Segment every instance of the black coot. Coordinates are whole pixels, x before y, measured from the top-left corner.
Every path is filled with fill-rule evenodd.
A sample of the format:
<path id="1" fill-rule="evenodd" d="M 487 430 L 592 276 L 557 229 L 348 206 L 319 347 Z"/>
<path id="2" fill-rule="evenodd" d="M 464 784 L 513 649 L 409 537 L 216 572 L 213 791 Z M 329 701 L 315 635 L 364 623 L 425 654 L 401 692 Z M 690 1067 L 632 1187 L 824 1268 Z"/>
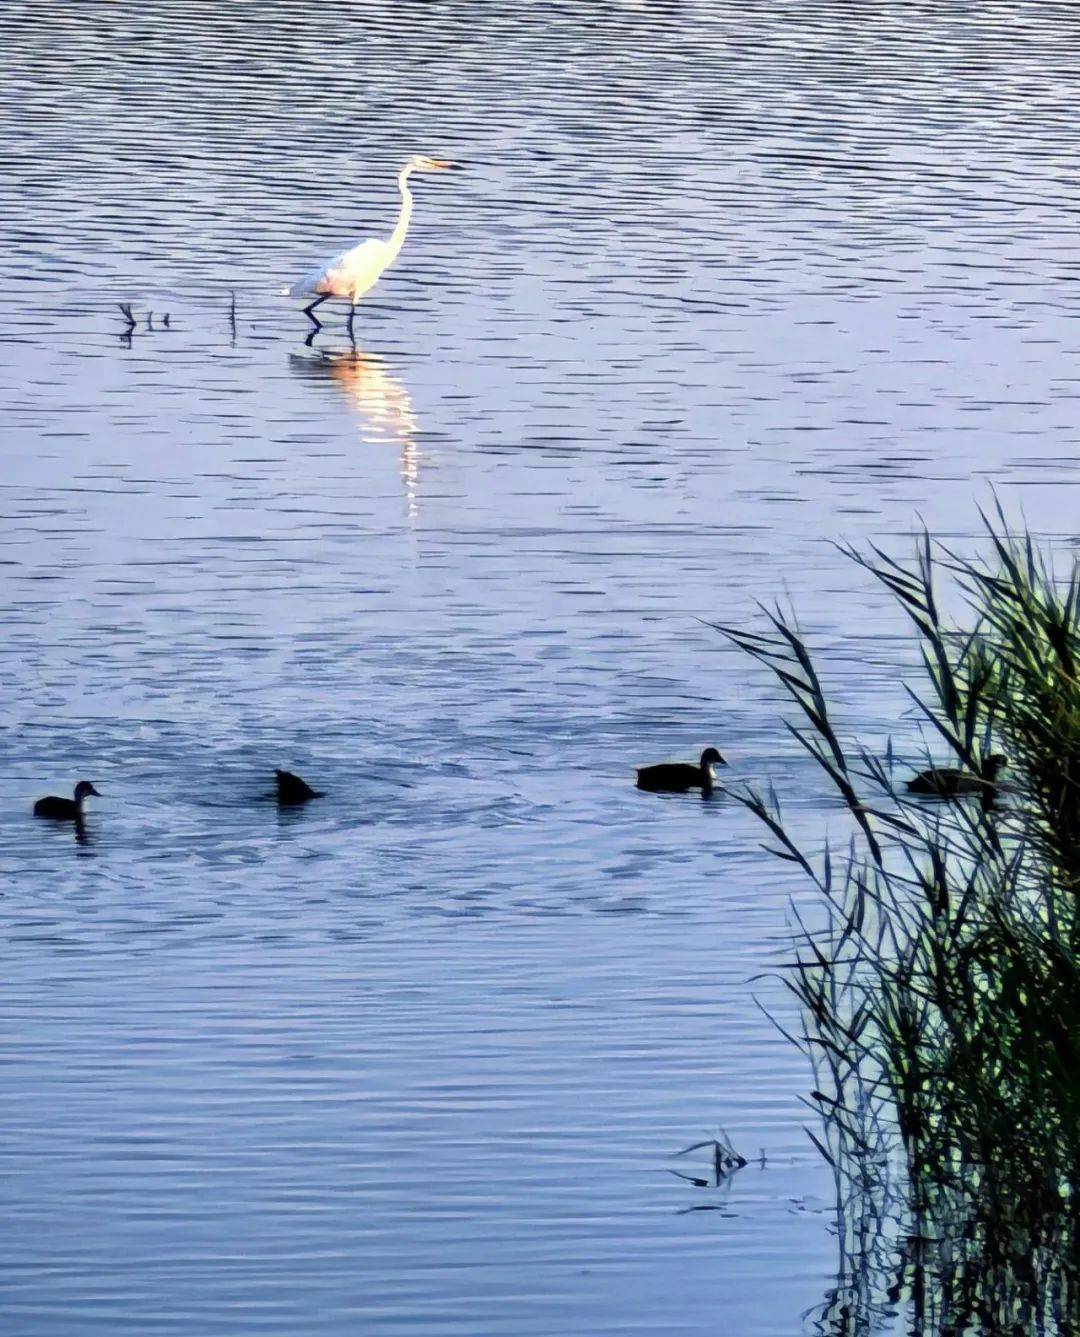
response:
<path id="1" fill-rule="evenodd" d="M 315 791 L 308 786 L 305 781 L 296 775 L 283 770 L 275 770 L 277 803 L 282 806 L 293 806 L 305 803 L 312 799 L 325 796 L 322 791 Z"/>
<path id="2" fill-rule="evenodd" d="M 907 783 L 908 791 L 918 795 L 940 797 L 950 797 L 974 794 L 989 796 L 996 790 L 997 776 L 1007 764 L 1007 758 L 996 753 L 984 761 L 979 775 L 960 769 L 948 768 L 932 768 L 919 773 Z"/>
<path id="3" fill-rule="evenodd" d="M 727 764 L 716 748 L 710 747 L 703 750 L 699 765 L 684 763 L 664 763 L 637 769 L 637 788 L 653 792 L 684 792 L 698 787 L 707 795 L 714 789 L 714 767 Z"/>
<path id="4" fill-rule="evenodd" d="M 34 805 L 33 814 L 37 817 L 59 820 L 81 822 L 83 817 L 83 807 L 86 796 L 101 796 L 92 783 L 84 780 L 77 783 L 74 790 L 74 800 L 56 796 L 47 796 L 40 799 Z"/>

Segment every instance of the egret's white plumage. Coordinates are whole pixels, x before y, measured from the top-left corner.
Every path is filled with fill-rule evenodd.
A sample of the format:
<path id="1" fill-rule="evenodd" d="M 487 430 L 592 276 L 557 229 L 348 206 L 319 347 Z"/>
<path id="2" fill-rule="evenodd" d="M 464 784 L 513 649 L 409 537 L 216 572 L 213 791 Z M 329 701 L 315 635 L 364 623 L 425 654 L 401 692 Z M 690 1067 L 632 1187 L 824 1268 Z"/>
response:
<path id="1" fill-rule="evenodd" d="M 374 286 L 383 273 L 397 257 L 403 245 L 412 213 L 413 198 L 407 184 L 409 175 L 414 171 L 445 171 L 452 167 L 451 163 L 415 154 L 399 172 L 397 179 L 401 197 L 401 207 L 396 225 L 388 240 L 367 239 L 335 256 L 323 265 L 312 270 L 286 291 L 293 298 L 311 297 L 315 299 L 304 309 L 316 326 L 320 323 L 314 315 L 314 308 L 330 297 L 341 298 L 350 302 L 349 324 L 350 332 L 356 304 L 362 296 Z"/>

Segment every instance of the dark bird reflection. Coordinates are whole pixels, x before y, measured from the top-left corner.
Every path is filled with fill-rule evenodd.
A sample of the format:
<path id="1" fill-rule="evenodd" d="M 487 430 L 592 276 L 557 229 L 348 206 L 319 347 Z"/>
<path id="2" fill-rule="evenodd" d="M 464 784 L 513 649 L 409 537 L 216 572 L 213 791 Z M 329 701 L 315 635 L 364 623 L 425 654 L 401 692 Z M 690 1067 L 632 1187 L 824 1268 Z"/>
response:
<path id="1" fill-rule="evenodd" d="M 411 520 L 418 514 L 417 491 L 419 468 L 419 454 L 416 441 L 417 423 L 408 391 L 381 355 L 367 352 L 353 345 L 345 348 L 315 348 L 310 335 L 304 353 L 289 353 L 290 367 L 298 375 L 332 381 L 337 384 L 355 409 L 365 435 L 372 440 L 393 442 L 398 446 L 407 513 Z"/>

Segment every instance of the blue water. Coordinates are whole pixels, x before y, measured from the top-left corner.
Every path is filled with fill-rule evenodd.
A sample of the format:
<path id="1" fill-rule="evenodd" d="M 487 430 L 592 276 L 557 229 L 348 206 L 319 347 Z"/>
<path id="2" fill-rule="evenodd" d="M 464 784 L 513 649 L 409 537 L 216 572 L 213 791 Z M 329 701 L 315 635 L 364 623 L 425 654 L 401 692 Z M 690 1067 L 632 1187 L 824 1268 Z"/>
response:
<path id="1" fill-rule="evenodd" d="M 913 653 L 887 599 L 830 545 L 837 537 L 905 551 L 919 520 L 967 545 L 992 488 L 1041 535 L 1074 545 L 1079 480 L 1075 10 L 1071 5 L 623 4 L 119 3 L 107 7 L 22 3 L 0 15 L 0 332 L 0 443 L 2 1016 L 3 1331 L 13 1337 L 108 1334 L 796 1334 L 835 1281 L 830 1177 L 804 1133 L 807 1067 L 757 1007 L 796 1021 L 774 967 L 785 959 L 789 898 L 813 902 L 734 803 L 638 794 L 633 766 L 720 746 L 737 780 L 773 781 L 811 844 L 844 829 L 830 794 L 782 728 L 773 687 L 699 619 L 752 620 L 755 599 L 791 598 L 822 658 L 844 727 L 919 758 L 924 745 L 899 680 Z M 462 173 L 416 180 L 417 212 L 401 260 L 360 309 L 353 349 L 336 311 L 317 338 L 279 289 L 345 243 L 393 226 L 396 169 L 414 151 L 459 159 Z M 99 787 L 83 841 L 30 819 L 32 801 L 87 777 Z M 708 1155 L 671 1156 L 721 1128 L 753 1163 L 716 1191 L 668 1173 L 706 1174 Z M 275 765 L 299 771 L 329 797 L 280 815 L 267 797 Z"/>

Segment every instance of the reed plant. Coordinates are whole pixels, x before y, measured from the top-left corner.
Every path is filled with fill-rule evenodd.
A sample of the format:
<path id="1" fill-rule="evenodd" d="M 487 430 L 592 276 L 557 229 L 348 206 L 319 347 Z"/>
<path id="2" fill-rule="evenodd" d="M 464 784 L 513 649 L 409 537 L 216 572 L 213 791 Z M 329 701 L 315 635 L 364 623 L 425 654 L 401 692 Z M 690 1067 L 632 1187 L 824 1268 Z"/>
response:
<path id="1" fill-rule="evenodd" d="M 924 534 L 912 561 L 901 563 L 878 548 L 847 554 L 896 596 L 915 626 L 928 686 L 912 700 L 953 764 L 980 775 L 990 754 L 1007 754 L 1007 781 L 961 801 L 915 799 L 899 781 L 892 746 L 884 759 L 845 737 L 835 722 L 813 659 L 792 615 L 769 609 L 761 632 L 716 625 L 724 635 L 772 671 L 803 717 L 787 726 L 829 779 L 854 825 L 842 858 L 825 846 L 810 854 L 790 833 L 774 791 L 728 790 L 763 821 L 773 853 L 799 867 L 820 891 L 827 912 L 825 927 L 799 918 L 788 982 L 801 1004 L 803 1030 L 792 1037 L 809 1055 L 816 1079 L 809 1101 L 822 1119 L 811 1135 L 837 1176 L 843 1295 L 829 1304 L 829 1331 L 863 1331 L 875 1274 L 892 1301 L 907 1293 L 922 1332 L 1069 1333 L 1080 1325 L 1077 1216 L 1080 1166 L 1080 567 L 1063 583 L 1029 537 L 1012 538 L 999 508 L 986 525 L 989 554 L 980 560 L 959 556 Z M 941 612 L 936 589 L 942 577 L 958 585 L 970 614 L 968 626 L 954 626 Z"/>

